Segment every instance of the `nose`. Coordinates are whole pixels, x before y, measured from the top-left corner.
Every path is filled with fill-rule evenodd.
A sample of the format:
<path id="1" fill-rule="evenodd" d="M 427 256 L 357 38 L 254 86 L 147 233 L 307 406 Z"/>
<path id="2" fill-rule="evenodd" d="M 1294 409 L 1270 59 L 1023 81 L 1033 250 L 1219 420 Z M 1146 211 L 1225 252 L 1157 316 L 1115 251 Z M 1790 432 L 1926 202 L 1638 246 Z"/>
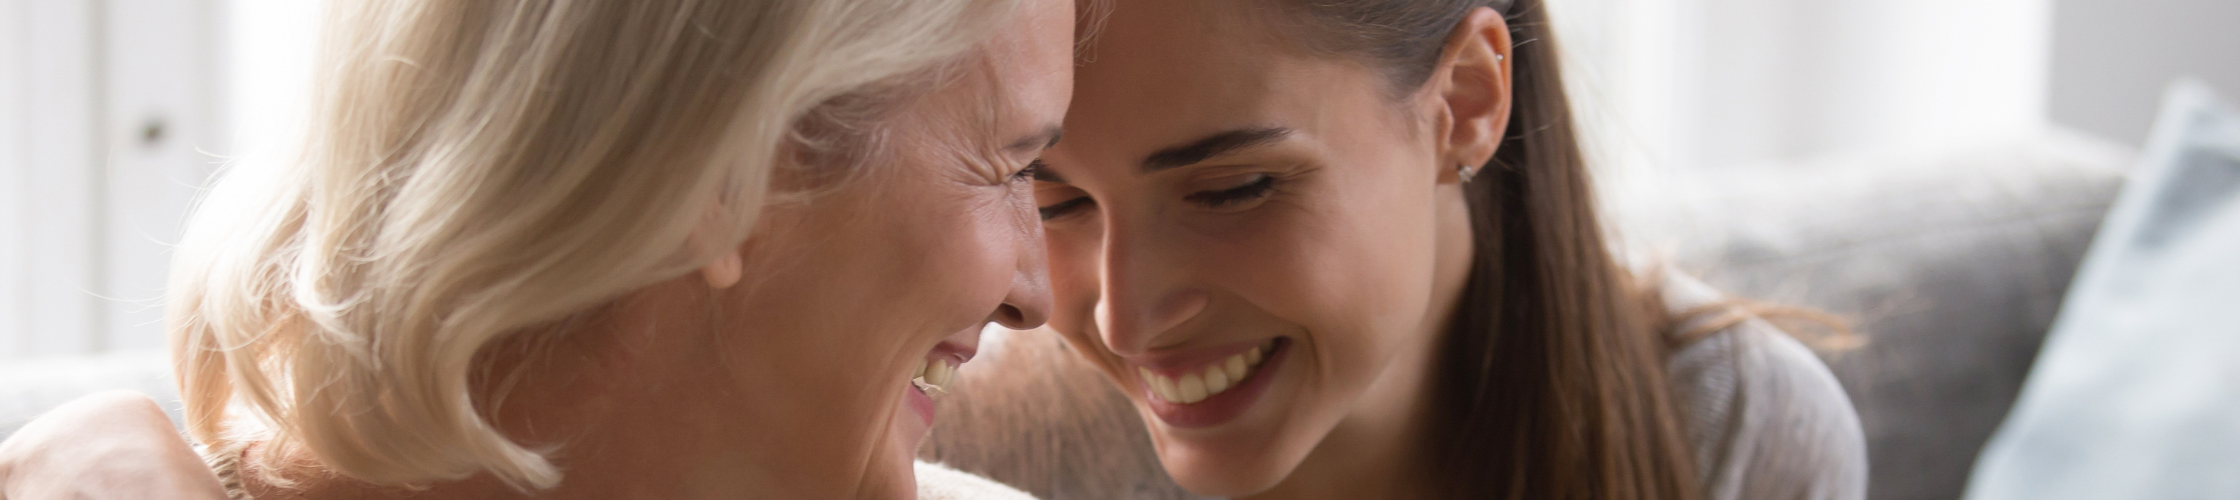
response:
<path id="1" fill-rule="evenodd" d="M 1023 202 L 1014 203 L 1020 230 L 1015 232 L 1019 237 L 1012 243 L 1019 258 L 1013 273 L 1011 286 L 1003 301 L 986 320 L 1014 330 L 1025 330 L 1040 327 L 1048 321 L 1053 301 L 1047 259 L 1047 252 L 1038 207 L 1034 203 L 1030 192 Z"/>
<path id="2" fill-rule="evenodd" d="M 1174 261 L 1155 235 L 1145 232 L 1144 228 L 1122 224 L 1108 214 L 1104 250 L 1102 254 L 1100 300 L 1096 307 L 1096 319 L 1105 344 L 1115 353 L 1124 356 L 1139 355 L 1162 345 L 1161 336 L 1206 309 L 1209 298 L 1204 291 L 1188 286 L 1184 277 L 1189 273 Z"/>
<path id="3" fill-rule="evenodd" d="M 987 320 L 1014 330 L 1026 330 L 1039 327 L 1047 322 L 1052 302 L 1047 276 L 1041 271 L 1036 271 L 1037 276 L 1021 276 L 1016 278 L 1012 291 Z"/>

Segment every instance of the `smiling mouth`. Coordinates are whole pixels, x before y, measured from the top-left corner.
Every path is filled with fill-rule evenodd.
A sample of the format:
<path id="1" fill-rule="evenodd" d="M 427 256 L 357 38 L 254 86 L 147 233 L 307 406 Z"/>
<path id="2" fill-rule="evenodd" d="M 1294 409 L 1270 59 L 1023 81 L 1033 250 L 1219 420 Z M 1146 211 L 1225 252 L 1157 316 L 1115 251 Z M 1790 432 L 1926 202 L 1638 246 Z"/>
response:
<path id="1" fill-rule="evenodd" d="M 1188 405 L 1199 402 L 1237 386 L 1257 372 L 1267 353 L 1272 352 L 1278 339 L 1271 339 L 1265 343 L 1249 350 L 1201 367 L 1185 371 L 1179 376 L 1155 373 L 1146 368 L 1138 367 L 1139 376 L 1154 397 L 1168 403 Z"/>
<path id="2" fill-rule="evenodd" d="M 935 396 L 945 394 L 955 379 L 957 366 L 952 359 L 945 357 L 938 357 L 931 359 L 922 359 L 915 366 L 910 383 L 920 391 L 926 394 Z"/>

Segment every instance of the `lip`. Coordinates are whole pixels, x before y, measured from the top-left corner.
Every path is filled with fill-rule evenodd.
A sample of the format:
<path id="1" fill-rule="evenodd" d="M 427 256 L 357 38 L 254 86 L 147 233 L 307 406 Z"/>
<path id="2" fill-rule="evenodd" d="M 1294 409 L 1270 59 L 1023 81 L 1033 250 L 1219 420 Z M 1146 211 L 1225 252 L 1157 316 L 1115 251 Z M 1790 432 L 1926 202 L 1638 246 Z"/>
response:
<path id="1" fill-rule="evenodd" d="M 1251 341 L 1234 343 L 1182 352 L 1175 352 L 1129 356 L 1121 357 L 1125 362 L 1134 367 L 1140 367 L 1162 375 L 1177 376 L 1203 369 L 1207 366 L 1224 360 L 1231 356 L 1244 353 L 1254 347 L 1265 345 L 1270 339 L 1263 338 Z"/>
<path id="2" fill-rule="evenodd" d="M 1245 380 L 1223 392 L 1191 404 L 1172 403 L 1159 398 L 1150 391 L 1148 382 L 1136 377 L 1134 389 L 1154 415 L 1167 425 L 1178 428 L 1205 428 L 1221 425 L 1237 419 L 1266 392 L 1276 372 L 1281 368 L 1292 343 L 1290 339 L 1278 337 L 1274 348 L 1265 355 L 1265 359 Z M 1187 368 L 1194 365 L 1174 363 L 1163 367 L 1170 370 Z M 1224 358 L 1231 353 L 1212 357 L 1196 366 Z M 1256 341 L 1245 345 L 1247 350 L 1266 341 Z M 1154 371 L 1162 370 L 1146 366 Z"/>
<path id="3" fill-rule="evenodd" d="M 952 358 L 959 367 L 976 357 L 977 352 L 976 346 L 970 346 L 952 341 L 943 341 L 932 348 L 928 354 L 928 359 L 942 357 Z"/>
<path id="4" fill-rule="evenodd" d="M 906 406 L 928 427 L 932 426 L 936 419 L 936 403 L 933 398 L 915 385 L 906 380 L 903 384 L 905 388 Z M 951 341 L 943 341 L 931 349 L 927 355 L 927 359 L 949 358 L 960 368 L 976 356 L 976 347 Z"/>
<path id="5" fill-rule="evenodd" d="M 935 420 L 935 403 L 930 396 L 915 386 L 906 388 L 907 405 L 927 426 L 931 426 Z"/>

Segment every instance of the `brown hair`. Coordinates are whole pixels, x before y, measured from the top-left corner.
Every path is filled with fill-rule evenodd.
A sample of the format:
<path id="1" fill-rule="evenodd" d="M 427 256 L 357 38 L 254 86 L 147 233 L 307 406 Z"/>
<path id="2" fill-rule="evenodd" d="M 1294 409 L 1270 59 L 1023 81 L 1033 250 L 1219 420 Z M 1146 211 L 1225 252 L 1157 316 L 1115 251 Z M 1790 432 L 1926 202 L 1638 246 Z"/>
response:
<path id="1" fill-rule="evenodd" d="M 1473 266 L 1437 358 L 1434 407 L 1437 462 L 1448 495 L 1465 498 L 1685 499 L 1699 496 L 1697 480 L 1664 373 L 1664 337 L 1657 328 L 1669 322 L 1656 295 L 1636 286 L 1607 248 L 1572 120 L 1542 0 L 1439 0 L 1286 0 L 1279 9 L 1298 23 L 1283 30 L 1311 50 L 1365 61 L 1383 71 L 1394 89 L 1417 90 L 1432 73 L 1453 30 L 1477 7 L 1502 10 L 1515 43 L 1511 54 L 1513 103 L 1508 131 L 1494 157 L 1465 188 L 1473 232 Z"/>

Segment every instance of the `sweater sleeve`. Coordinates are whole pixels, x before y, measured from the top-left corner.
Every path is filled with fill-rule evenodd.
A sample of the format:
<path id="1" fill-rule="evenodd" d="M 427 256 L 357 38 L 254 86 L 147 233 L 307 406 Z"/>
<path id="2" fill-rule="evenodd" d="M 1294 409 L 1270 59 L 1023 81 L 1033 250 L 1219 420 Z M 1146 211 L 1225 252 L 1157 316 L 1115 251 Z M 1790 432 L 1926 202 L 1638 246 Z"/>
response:
<path id="1" fill-rule="evenodd" d="M 1803 499 L 1864 500 L 1867 486 L 1867 459 L 1863 434 L 1856 412 L 1832 373 L 1803 344 L 1763 321 L 1751 320 L 1715 333 L 1675 351 L 1668 360 L 1668 368 L 1708 500 Z M 1681 309 L 1717 298 L 1717 292 L 1691 280 L 1666 289 L 1669 303 Z M 1673 295 L 1693 296 L 1696 300 L 1684 300 Z"/>

